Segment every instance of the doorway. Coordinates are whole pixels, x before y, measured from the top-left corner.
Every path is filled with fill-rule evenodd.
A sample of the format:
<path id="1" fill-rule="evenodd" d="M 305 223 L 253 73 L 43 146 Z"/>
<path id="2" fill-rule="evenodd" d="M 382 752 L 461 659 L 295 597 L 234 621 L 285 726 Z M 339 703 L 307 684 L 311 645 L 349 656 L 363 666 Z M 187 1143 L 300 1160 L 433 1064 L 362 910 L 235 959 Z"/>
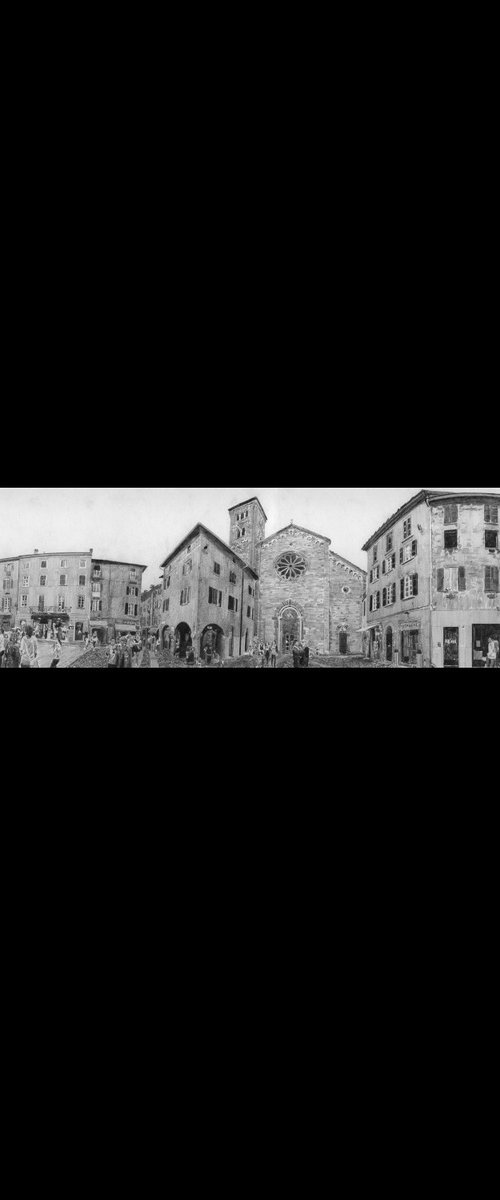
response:
<path id="1" fill-rule="evenodd" d="M 301 641 L 302 637 L 302 620 L 297 610 L 291 607 L 287 607 L 281 614 L 280 619 L 280 634 L 279 639 L 281 652 L 286 653 L 292 650 L 295 643 Z"/>
<path id="2" fill-rule="evenodd" d="M 420 649 L 420 630 L 404 630 L 401 635 L 401 661 L 408 665 L 416 666 L 417 662 L 417 654 Z"/>
<path id="3" fill-rule="evenodd" d="M 223 658 L 223 644 L 224 636 L 223 631 L 219 626 L 211 625 L 206 627 L 202 634 L 200 651 L 202 660 L 207 661 L 212 661 L 213 656 L 216 654 Z"/>
<path id="4" fill-rule="evenodd" d="M 500 642 L 500 624 L 492 625 L 482 624 L 473 626 L 472 635 L 473 640 L 472 643 L 473 655 L 472 657 L 473 667 L 485 667 L 487 657 L 490 638 Z M 500 660 L 497 660 L 497 667 L 500 667 Z"/>
<path id="5" fill-rule="evenodd" d="M 393 662 L 393 632 L 392 627 L 388 627 L 386 634 L 386 662 Z"/>
<path id="6" fill-rule="evenodd" d="M 346 631 L 341 631 L 339 634 L 339 653 L 342 655 L 347 655 L 348 651 L 348 636 Z"/>
<path id="7" fill-rule="evenodd" d="M 83 640 L 83 628 L 84 630 L 83 622 L 77 622 L 75 626 L 75 642 L 79 642 Z"/>
<path id="8" fill-rule="evenodd" d="M 175 636 L 175 653 L 182 659 L 186 658 L 188 650 L 192 645 L 192 636 L 190 627 L 185 623 L 180 623 L 176 629 Z"/>
<path id="9" fill-rule="evenodd" d="M 459 668 L 459 627 L 450 627 L 444 629 L 444 668 Z"/>

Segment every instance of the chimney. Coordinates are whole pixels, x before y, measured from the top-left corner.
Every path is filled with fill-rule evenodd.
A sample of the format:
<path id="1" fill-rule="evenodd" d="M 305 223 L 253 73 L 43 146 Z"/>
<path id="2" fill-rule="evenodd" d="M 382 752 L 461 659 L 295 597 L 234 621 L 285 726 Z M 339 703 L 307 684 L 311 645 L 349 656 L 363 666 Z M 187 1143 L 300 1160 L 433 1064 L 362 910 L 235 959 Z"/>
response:
<path id="1" fill-rule="evenodd" d="M 90 548 L 90 555 L 92 558 L 93 554 L 93 548 Z"/>
<path id="2" fill-rule="evenodd" d="M 40 552 L 39 551 L 36 547 L 34 550 L 34 554 L 36 555 Z"/>

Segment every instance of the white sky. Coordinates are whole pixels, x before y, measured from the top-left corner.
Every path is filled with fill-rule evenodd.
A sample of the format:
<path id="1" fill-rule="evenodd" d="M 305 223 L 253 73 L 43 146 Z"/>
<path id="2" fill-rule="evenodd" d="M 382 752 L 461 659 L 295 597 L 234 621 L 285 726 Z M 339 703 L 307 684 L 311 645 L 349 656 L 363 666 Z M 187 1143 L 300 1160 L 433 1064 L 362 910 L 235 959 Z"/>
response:
<path id="1" fill-rule="evenodd" d="M 332 547 L 354 563 L 366 568 L 366 557 L 360 548 L 372 533 L 420 488 L 261 488 L 255 487 L 229 488 L 0 488 L 0 557 L 40 551 L 88 551 L 92 546 L 95 556 L 147 564 L 149 569 L 144 578 L 147 585 L 157 581 L 161 562 L 198 521 L 202 521 L 227 543 L 229 535 L 228 507 L 255 495 L 259 497 L 268 517 L 267 535 L 287 525 L 291 521 L 332 538 Z M 443 488 L 439 490 L 500 492 L 500 487 L 490 488 Z"/>

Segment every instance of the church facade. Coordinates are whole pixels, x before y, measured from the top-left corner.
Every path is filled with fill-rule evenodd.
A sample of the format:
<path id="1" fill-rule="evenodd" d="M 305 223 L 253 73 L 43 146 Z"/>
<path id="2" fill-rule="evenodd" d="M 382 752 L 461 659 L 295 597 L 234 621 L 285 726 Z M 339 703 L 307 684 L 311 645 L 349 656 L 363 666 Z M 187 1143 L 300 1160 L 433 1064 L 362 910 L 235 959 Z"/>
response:
<path id="1" fill-rule="evenodd" d="M 264 642 L 276 641 L 280 652 L 288 651 L 296 640 L 306 641 L 312 650 L 324 654 L 362 653 L 362 607 L 367 573 L 335 552 L 328 537 L 292 523 L 266 538 L 267 517 L 257 497 L 253 497 L 230 510 L 230 544 L 255 571 L 257 576 L 257 638 Z"/>

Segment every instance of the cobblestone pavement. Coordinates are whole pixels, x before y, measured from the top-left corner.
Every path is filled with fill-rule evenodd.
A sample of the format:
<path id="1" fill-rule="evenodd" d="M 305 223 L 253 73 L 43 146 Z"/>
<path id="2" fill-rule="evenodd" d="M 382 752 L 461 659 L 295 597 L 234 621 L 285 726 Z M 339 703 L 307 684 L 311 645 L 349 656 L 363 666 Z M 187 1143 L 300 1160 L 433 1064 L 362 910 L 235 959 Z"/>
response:
<path id="1" fill-rule="evenodd" d="M 84 643 L 63 643 L 61 650 L 61 658 L 57 670 L 68 668 L 85 654 L 85 647 Z M 53 655 L 53 641 L 38 640 L 37 644 L 40 669 L 50 669 Z"/>
<path id="2" fill-rule="evenodd" d="M 384 662 L 374 662 L 361 656 L 314 656 L 310 658 L 310 669 L 393 669 L 392 665 Z M 223 670 L 234 669 L 257 669 L 257 660 L 252 656 L 244 656 L 240 658 L 229 659 L 225 661 L 222 668 L 218 665 L 208 667 L 203 663 L 199 669 Z M 161 669 L 197 669 L 193 666 L 188 667 L 186 663 L 173 658 L 164 651 L 160 651 L 158 664 Z M 277 669 L 294 669 L 293 658 L 292 654 L 283 654 L 278 657 Z"/>

